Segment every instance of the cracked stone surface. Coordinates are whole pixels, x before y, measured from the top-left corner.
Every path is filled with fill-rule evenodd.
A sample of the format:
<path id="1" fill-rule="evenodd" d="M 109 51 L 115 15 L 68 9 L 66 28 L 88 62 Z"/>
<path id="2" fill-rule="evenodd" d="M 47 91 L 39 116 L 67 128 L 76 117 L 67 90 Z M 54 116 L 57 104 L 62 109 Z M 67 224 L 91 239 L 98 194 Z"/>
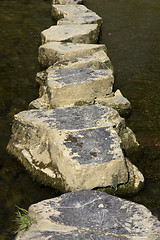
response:
<path id="1" fill-rule="evenodd" d="M 59 61 L 63 61 L 71 58 L 78 57 L 82 58 L 83 57 L 89 56 L 98 51 L 102 50 L 106 52 L 106 48 L 104 44 L 88 44 L 76 43 L 56 42 L 49 42 L 44 44 L 39 47 L 39 54 L 38 59 L 42 66 L 46 68 L 50 66 Z"/>
<path id="2" fill-rule="evenodd" d="M 37 224 L 32 225 L 26 232 L 22 232 L 17 236 L 16 240 L 30 240 L 35 239 L 44 240 L 48 239 L 65 240 L 82 240 L 86 239 L 101 240 L 116 240 L 120 239 L 125 240 L 158 240 L 160 235 L 160 222 L 151 213 L 147 208 L 142 205 L 138 204 L 113 196 L 97 191 L 82 190 L 77 192 L 64 194 L 59 197 L 46 200 L 30 206 L 29 211 L 29 215 L 37 221 Z"/>
<path id="3" fill-rule="evenodd" d="M 52 186 L 61 185 L 61 188 L 73 191 L 83 189 L 92 189 L 96 187 L 102 187 L 111 186 L 116 188 L 118 184 L 125 183 L 128 181 L 128 170 L 124 156 L 121 147 L 121 140 L 118 135 L 119 130 L 121 129 L 125 121 L 117 115 L 117 112 L 111 109 L 96 105 L 87 106 L 63 109 L 47 110 L 33 110 L 21 112 L 15 116 L 12 132 L 12 137 L 8 146 L 8 150 L 22 161 L 25 166 L 36 176 L 40 171 L 45 177 L 45 181 Z"/>
<path id="4" fill-rule="evenodd" d="M 99 29 L 97 24 L 85 24 L 80 27 L 77 25 L 62 25 L 52 26 L 49 28 L 41 32 L 41 36 L 42 40 L 43 43 L 50 42 L 65 42 L 82 43 L 87 44 L 94 43 L 92 44 L 97 43 L 99 35 Z"/>

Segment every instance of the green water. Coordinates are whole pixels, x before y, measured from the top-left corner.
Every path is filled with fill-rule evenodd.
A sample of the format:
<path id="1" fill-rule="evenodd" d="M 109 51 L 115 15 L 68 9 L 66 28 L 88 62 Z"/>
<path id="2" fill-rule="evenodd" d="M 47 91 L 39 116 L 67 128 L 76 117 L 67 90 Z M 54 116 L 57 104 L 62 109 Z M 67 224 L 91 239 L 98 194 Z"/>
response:
<path id="1" fill-rule="evenodd" d="M 37 59 L 38 46 L 40 45 L 40 32 L 51 25 L 53 22 L 50 16 L 51 2 L 42 0 L 14 0 L 10 1 L 2 0 L 0 2 L 0 146 L 0 212 L 0 240 L 6 240 L 13 239 L 14 236 L 13 231 L 16 227 L 14 222 L 16 209 L 15 205 L 27 209 L 30 204 L 48 198 L 56 196 L 58 193 L 52 189 L 43 186 L 34 181 L 21 165 L 13 158 L 8 155 L 5 149 L 11 134 L 10 130 L 13 117 L 13 115 L 28 108 L 28 103 L 38 96 L 38 90 L 35 81 L 35 76 L 39 69 L 39 65 Z"/>
<path id="2" fill-rule="evenodd" d="M 129 198 L 132 200 L 143 204 L 147 207 L 160 219 L 160 40 L 160 4 L 159 0 L 129 0 L 131 1 L 125 0 L 84 0 L 84 4 L 90 9 L 94 11 L 101 16 L 104 22 L 100 39 L 100 43 L 104 43 L 108 49 L 108 54 L 112 62 L 115 69 L 115 89 L 119 88 L 123 94 L 132 103 L 132 112 L 130 116 L 127 120 L 127 124 L 135 133 L 140 145 L 140 150 L 128 157 L 141 171 L 144 175 L 146 179 L 144 189 L 136 196 Z"/>
<path id="3" fill-rule="evenodd" d="M 108 49 L 108 54 L 111 59 L 115 69 L 115 88 L 119 88 L 132 104 L 132 114 L 127 120 L 127 124 L 136 134 L 137 138 L 141 145 L 140 151 L 129 157 L 139 168 L 143 173 L 146 179 L 145 187 L 138 195 L 131 198 L 134 201 L 140 202 L 149 208 L 155 215 L 160 217 L 160 123 L 160 106 L 159 102 L 160 82 L 160 72 L 159 68 L 160 62 L 160 49 L 159 45 L 160 33 L 159 29 L 160 17 L 159 13 L 160 5 L 158 0 L 154 0 L 150 1 L 146 0 L 129 0 L 83 0 L 86 6 L 94 11 L 102 17 L 104 22 L 100 42 L 105 43 Z M 39 0 L 14 0 L 10 1 L 4 0 L 0 0 L 0 53 L 1 57 L 0 66 L 0 142 L 1 146 L 0 163 L 0 240 L 9 240 L 14 238 L 13 230 L 16 227 L 14 222 L 16 209 L 15 205 L 27 209 L 32 203 L 59 195 L 55 190 L 43 186 L 34 181 L 17 160 L 8 155 L 5 149 L 11 134 L 11 124 L 13 115 L 28 108 L 28 103 L 38 96 L 38 91 L 35 81 L 35 76 L 39 69 L 39 65 L 37 59 L 37 51 L 40 44 L 40 32 L 53 24 L 50 14 L 51 6 L 51 1 Z"/>

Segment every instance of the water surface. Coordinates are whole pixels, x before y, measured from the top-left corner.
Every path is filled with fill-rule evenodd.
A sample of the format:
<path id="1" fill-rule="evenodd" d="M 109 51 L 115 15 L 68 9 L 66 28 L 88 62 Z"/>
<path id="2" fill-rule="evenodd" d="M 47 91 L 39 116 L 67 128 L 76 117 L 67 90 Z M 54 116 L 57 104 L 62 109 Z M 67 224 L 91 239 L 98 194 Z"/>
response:
<path id="1" fill-rule="evenodd" d="M 160 220 L 160 66 L 160 11 L 160 5 L 159 0 L 129 0 L 112 0 L 84 0 L 85 5 L 90 9 L 94 11 L 100 16 L 101 16 L 104 22 L 102 27 L 102 31 L 100 39 L 100 43 L 104 43 L 107 47 L 109 56 L 115 69 L 115 89 L 119 88 L 123 94 L 132 103 L 132 112 L 130 116 L 127 120 L 127 124 L 135 133 L 140 145 L 140 151 L 128 157 L 139 168 L 144 175 L 146 180 L 144 189 L 136 196 L 131 198 L 131 200 L 141 203 L 148 207 Z"/>
<path id="2" fill-rule="evenodd" d="M 0 143 L 1 147 L 0 156 L 0 240 L 8 240 L 13 239 L 14 236 L 13 231 L 16 226 L 14 221 L 16 209 L 15 205 L 26 209 L 33 203 L 48 198 L 56 196 L 57 194 L 54 190 L 43 186 L 34 181 L 17 160 L 8 155 L 6 151 L 6 146 L 10 138 L 11 132 L 11 123 L 14 115 L 22 110 L 28 109 L 28 103 L 38 96 L 38 89 L 35 80 L 35 76 L 39 69 L 39 65 L 37 59 L 37 54 L 40 43 L 40 32 L 46 28 L 53 24 L 53 22 L 50 16 L 51 2 L 42 0 L 14 0 L 10 1 L 4 0 L 0 0 L 0 7 L 0 72 Z"/>

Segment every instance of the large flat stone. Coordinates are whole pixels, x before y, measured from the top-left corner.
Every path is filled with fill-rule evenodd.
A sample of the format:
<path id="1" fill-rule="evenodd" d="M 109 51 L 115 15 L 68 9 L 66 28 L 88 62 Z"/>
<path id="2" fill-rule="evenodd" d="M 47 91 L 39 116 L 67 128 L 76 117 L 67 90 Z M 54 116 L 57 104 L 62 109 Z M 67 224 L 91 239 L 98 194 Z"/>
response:
<path id="1" fill-rule="evenodd" d="M 47 69 L 46 72 L 51 72 L 49 71 L 53 70 L 68 68 L 79 68 L 83 67 L 97 69 L 113 69 L 113 67 L 110 60 L 105 51 L 101 50 L 103 51 L 98 51 L 89 56 L 81 57 L 75 57 L 61 61 L 57 62 L 52 66 Z"/>
<path id="2" fill-rule="evenodd" d="M 78 4 L 82 4 L 83 1 L 81 0 L 53 0 L 52 3 L 55 4 L 62 4 L 60 5 L 71 4 L 75 5 Z"/>
<path id="3" fill-rule="evenodd" d="M 22 232 L 17 236 L 16 240 L 26 240 L 39 239 L 43 240 L 47 239 L 66 240 L 82 240 L 87 239 L 98 240 L 120 240 L 118 239 L 127 240 L 158 240 L 160 235 L 160 223 L 156 217 L 154 217 L 148 209 L 142 205 L 135 203 L 97 191 L 82 190 L 77 192 L 64 194 L 59 197 L 45 200 L 30 206 L 29 211 L 29 216 L 37 221 L 37 224 L 32 225 L 26 232 Z"/>
<path id="4" fill-rule="evenodd" d="M 47 110 L 33 110 L 21 112 L 15 116 L 12 132 L 13 132 L 12 137 L 8 146 L 8 150 L 22 161 L 25 166 L 36 176 L 37 175 L 46 183 L 60 188 L 64 190 L 69 190 L 73 191 L 81 189 L 91 189 L 97 187 L 102 187 L 111 186 L 116 188 L 118 184 L 122 184 L 128 182 L 128 170 L 124 156 L 121 147 L 121 141 L 117 133 L 125 122 L 119 117 L 117 119 L 117 112 L 111 109 L 96 105 L 88 106 L 63 109 Z"/>
<path id="5" fill-rule="evenodd" d="M 94 16 L 85 16 L 69 17 L 67 19 L 67 17 L 59 19 L 57 22 L 57 25 L 75 25 L 90 24 L 98 24 L 99 28 L 100 28 L 102 24 L 102 21 L 99 17 L 97 20 L 97 16 L 93 15 Z"/>
<path id="6" fill-rule="evenodd" d="M 59 61 L 63 61 L 71 58 L 78 57 L 84 57 L 89 56 L 98 51 L 102 50 L 106 52 L 106 48 L 105 45 L 101 44 L 86 44 L 74 43 L 54 42 L 49 42 L 44 44 L 39 47 L 39 56 L 38 58 L 41 65 L 47 68 L 48 67 Z"/>
<path id="7" fill-rule="evenodd" d="M 52 70 L 48 73 L 46 81 L 44 85 L 46 86 L 46 91 L 43 93 L 48 96 L 48 102 L 49 108 L 65 107 L 72 106 L 77 106 L 87 104 L 93 104 L 96 98 L 103 96 L 104 97 L 112 92 L 113 85 L 114 79 L 112 74 L 112 70 L 106 69 L 96 70 L 98 69 L 82 68 L 74 68 L 72 69 L 68 69 Z"/>
<path id="8" fill-rule="evenodd" d="M 97 24 L 84 24 L 80 27 L 77 25 L 66 25 L 52 26 L 49 28 L 41 32 L 41 36 L 42 40 L 43 43 L 50 42 L 64 42 L 83 43 L 87 44 L 92 43 L 97 43 L 99 35 L 99 28 Z"/>
<path id="9" fill-rule="evenodd" d="M 94 12 L 90 10 L 86 7 L 83 5 L 52 5 L 52 16 L 56 19 L 60 19 L 64 18 L 66 19 L 65 22 L 67 22 L 68 20 L 69 25 L 70 18 L 72 22 L 72 24 L 75 23 L 77 24 L 79 22 L 80 24 L 80 22 L 84 24 L 87 23 L 97 23 L 100 27 L 102 24 L 102 18 L 100 17 Z M 60 24 L 65 24 L 60 21 L 62 23 L 57 23 Z"/>

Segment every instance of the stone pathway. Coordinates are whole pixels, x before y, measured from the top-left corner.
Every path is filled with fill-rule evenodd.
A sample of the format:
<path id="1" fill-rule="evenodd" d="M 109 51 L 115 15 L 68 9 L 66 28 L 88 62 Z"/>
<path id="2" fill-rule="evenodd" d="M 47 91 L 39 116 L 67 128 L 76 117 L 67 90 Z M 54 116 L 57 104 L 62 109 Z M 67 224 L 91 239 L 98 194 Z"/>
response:
<path id="1" fill-rule="evenodd" d="M 40 84 L 40 97 L 30 103 L 30 107 L 38 109 L 36 110 L 30 110 L 20 113 L 15 116 L 12 132 L 12 137 L 8 146 L 8 150 L 22 161 L 26 168 L 30 170 L 38 179 L 51 186 L 60 188 L 63 191 L 74 191 L 84 189 L 91 189 L 99 187 L 112 187 L 116 189 L 119 185 L 126 185 L 132 178 L 132 188 L 137 191 L 144 180 L 141 173 L 133 167 L 128 167 L 131 165 L 124 154 L 138 146 L 134 133 L 125 125 L 125 120 L 121 118 L 116 110 L 123 114 L 130 110 L 130 103 L 122 95 L 118 89 L 114 94 L 113 89 L 114 79 L 112 66 L 107 54 L 106 46 L 102 44 L 94 44 L 98 39 L 100 28 L 101 18 L 93 12 L 82 5 L 71 4 L 71 0 L 68 4 L 63 5 L 57 4 L 52 5 L 52 15 L 57 18 L 62 20 L 67 18 L 71 20 L 82 17 L 86 19 L 94 19 L 91 25 L 87 22 L 80 27 L 76 24 L 72 24 L 52 26 L 41 33 L 43 43 L 39 49 L 39 60 L 45 70 L 37 74 L 37 80 Z"/>
<path id="2" fill-rule="evenodd" d="M 98 15 L 82 5 L 78 5 L 82 0 L 53 0 L 52 16 L 57 19 L 57 26 L 52 26 L 41 33 L 43 43 L 39 48 L 39 61 L 44 70 L 36 74 L 36 80 L 40 85 L 39 98 L 30 103 L 30 107 L 35 109 L 21 112 L 15 115 L 12 130 L 12 136 L 7 148 L 9 152 L 16 156 L 31 173 L 41 182 L 57 188 L 63 192 L 72 191 L 57 198 L 49 199 L 33 205 L 29 209 L 29 216 L 37 221 L 25 232 L 21 232 L 17 235 L 16 240 L 30 240 L 34 239 L 43 240 L 50 239 L 57 240 L 104 239 L 108 240 L 125 239 L 135 240 L 144 239 L 149 240 L 158 239 L 160 234 L 160 223 L 145 207 L 104 193 L 85 189 L 105 188 L 109 187 L 116 190 L 121 188 L 125 192 L 134 192 L 140 189 L 144 181 L 143 175 L 139 171 L 126 157 L 129 152 L 138 147 L 135 135 L 126 125 L 123 116 L 129 113 L 131 107 L 129 101 L 121 94 L 120 90 L 113 92 L 114 77 L 112 65 L 108 56 L 106 46 L 102 44 L 97 44 L 102 20 Z"/>

